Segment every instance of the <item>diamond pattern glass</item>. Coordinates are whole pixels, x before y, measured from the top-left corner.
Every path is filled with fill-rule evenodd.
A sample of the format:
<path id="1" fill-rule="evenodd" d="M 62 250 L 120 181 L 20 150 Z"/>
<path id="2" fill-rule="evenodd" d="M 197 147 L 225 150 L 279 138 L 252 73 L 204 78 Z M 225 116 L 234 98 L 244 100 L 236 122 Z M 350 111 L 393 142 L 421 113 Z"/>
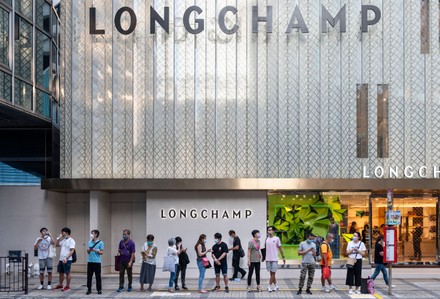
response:
<path id="1" fill-rule="evenodd" d="M 2 8 L 0 8 L 0 63 L 4 65 L 9 68 L 9 16 L 9 12 L 5 10 Z"/>

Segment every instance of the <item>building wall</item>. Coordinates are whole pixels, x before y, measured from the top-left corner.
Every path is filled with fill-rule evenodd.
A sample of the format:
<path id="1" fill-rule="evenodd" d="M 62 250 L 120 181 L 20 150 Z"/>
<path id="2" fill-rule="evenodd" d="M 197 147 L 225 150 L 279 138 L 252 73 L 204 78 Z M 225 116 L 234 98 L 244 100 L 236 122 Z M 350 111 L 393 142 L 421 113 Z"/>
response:
<path id="1" fill-rule="evenodd" d="M 240 26 L 237 34 L 227 35 L 219 30 L 218 15 L 225 4 L 205 0 L 196 3 L 204 11 L 196 17 L 205 20 L 205 30 L 198 35 L 189 34 L 183 27 L 182 18 L 187 7 L 195 4 L 183 1 L 114 1 L 99 0 L 95 1 L 63 1 L 64 53 L 61 147 L 62 178 L 362 178 L 364 166 L 370 175 L 378 165 L 385 168 L 384 178 L 389 176 L 389 167 L 400 167 L 398 178 L 404 177 L 402 168 L 428 166 L 427 177 L 433 177 L 432 169 L 440 158 L 439 128 L 440 108 L 436 100 L 440 91 L 439 79 L 440 57 L 438 34 L 439 7 L 426 1 L 373 0 L 366 3 L 378 7 L 382 14 L 380 21 L 361 33 L 361 1 L 238 1 L 233 4 L 238 8 L 237 19 L 228 12 L 228 29 L 236 23 Z M 357 158 L 357 84 L 368 84 L 368 118 L 366 122 L 368 158 Z M 378 156 L 378 98 L 383 90 L 381 84 L 388 84 L 389 137 L 383 141 L 389 144 L 389 159 Z M 321 3 L 334 17 L 346 5 L 347 32 L 343 33 L 327 24 L 328 33 L 320 33 Z M 116 12 L 123 6 L 131 7 L 137 16 L 137 25 L 133 34 L 123 35 L 117 31 L 114 22 Z M 265 33 L 265 23 L 259 23 L 258 33 L 252 33 L 252 5 L 258 5 L 258 15 L 266 15 L 265 5 L 273 5 L 273 33 Z M 170 8 L 170 31 L 169 35 L 157 24 L 156 34 L 150 34 L 150 4 L 162 17 L 165 4 Z M 285 33 L 297 3 L 310 33 L 293 29 L 289 35 Z M 96 7 L 96 29 L 105 29 L 105 34 L 89 35 L 89 7 Z M 127 29 L 130 23 L 129 14 L 125 12 L 122 16 L 123 29 Z M 368 16 L 370 20 L 375 16 L 370 12 Z"/>

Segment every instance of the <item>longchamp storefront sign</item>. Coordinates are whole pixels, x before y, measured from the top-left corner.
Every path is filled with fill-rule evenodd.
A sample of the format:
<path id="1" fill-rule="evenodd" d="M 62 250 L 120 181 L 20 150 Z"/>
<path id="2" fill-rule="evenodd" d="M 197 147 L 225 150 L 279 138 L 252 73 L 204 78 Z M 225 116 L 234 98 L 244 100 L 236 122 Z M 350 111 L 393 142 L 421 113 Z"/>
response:
<path id="1" fill-rule="evenodd" d="M 129 35 L 135 31 L 137 24 L 136 12 L 131 7 L 123 6 L 115 13 L 114 24 L 118 32 L 124 35 Z M 321 33 L 328 33 L 328 24 L 333 27 L 340 23 L 339 30 L 342 34 L 347 31 L 346 23 L 347 10 L 345 4 L 334 17 L 323 4 L 321 7 L 321 14 L 320 29 Z M 205 18 L 197 18 L 203 14 L 202 7 L 196 6 L 190 6 L 186 10 L 183 16 L 183 23 L 187 32 L 191 34 L 197 34 L 202 33 L 205 29 Z M 218 15 L 217 21 L 221 31 L 227 35 L 231 35 L 237 33 L 239 29 L 239 24 L 227 24 L 228 17 L 239 15 L 238 9 L 233 6 L 224 6 Z M 150 5 L 150 34 L 156 34 L 156 24 L 158 24 L 168 35 L 170 31 L 170 11 L 169 7 L 165 6 L 162 15 Z M 368 28 L 378 23 L 381 18 L 381 11 L 377 6 L 371 5 L 361 5 L 361 24 L 360 28 L 362 32 L 368 32 Z M 273 29 L 273 6 L 266 6 L 266 15 L 259 15 L 258 10 L 258 6 L 252 6 L 252 33 L 258 33 L 258 27 L 259 23 L 266 23 L 266 33 L 272 33 Z M 289 34 L 294 30 L 299 30 L 303 33 L 309 33 L 309 29 L 298 5 L 296 5 L 284 33 Z M 101 15 L 94 6 L 89 9 L 89 33 L 92 35 L 102 35 L 106 34 L 105 29 L 97 28 L 97 19 Z M 121 19 L 124 13 L 127 13 L 130 19 L 130 24 L 127 28 L 123 28 Z"/>

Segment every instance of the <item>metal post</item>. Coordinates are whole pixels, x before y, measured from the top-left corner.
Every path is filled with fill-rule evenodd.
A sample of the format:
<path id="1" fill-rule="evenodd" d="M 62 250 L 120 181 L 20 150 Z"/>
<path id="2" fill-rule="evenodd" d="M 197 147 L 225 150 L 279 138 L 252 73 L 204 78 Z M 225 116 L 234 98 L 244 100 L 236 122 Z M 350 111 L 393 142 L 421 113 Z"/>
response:
<path id="1" fill-rule="evenodd" d="M 388 189 L 387 196 L 387 205 L 388 211 L 394 210 L 393 209 L 393 191 L 392 189 Z M 389 273 L 388 290 L 388 294 L 391 295 L 392 295 L 392 263 L 389 263 Z M 384 233 L 386 233 L 385 230 Z M 397 246 L 397 244 L 394 245 Z"/>
<path id="2" fill-rule="evenodd" d="M 28 253 L 26 253 L 25 256 L 25 266 L 23 270 L 24 274 L 24 287 L 25 295 L 29 294 L 28 293 L 28 272 L 29 272 L 28 268 L 29 260 Z"/>

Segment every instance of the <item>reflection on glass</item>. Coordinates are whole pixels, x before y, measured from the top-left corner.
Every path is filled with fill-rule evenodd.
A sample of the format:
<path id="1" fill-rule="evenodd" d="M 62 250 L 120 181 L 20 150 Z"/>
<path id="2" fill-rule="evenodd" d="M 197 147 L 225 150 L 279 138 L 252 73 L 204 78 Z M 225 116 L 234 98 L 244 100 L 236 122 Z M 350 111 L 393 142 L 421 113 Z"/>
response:
<path id="1" fill-rule="evenodd" d="M 52 38 L 55 39 L 56 39 L 57 33 L 57 24 L 58 24 L 56 15 L 54 14 L 52 10 L 51 9 L 52 19 Z"/>
<path id="2" fill-rule="evenodd" d="M 37 29 L 36 46 L 36 59 L 35 66 L 36 80 L 37 84 L 49 91 L 50 81 L 50 42 L 49 37 L 44 34 Z"/>
<path id="3" fill-rule="evenodd" d="M 20 106 L 29 110 L 32 110 L 32 86 L 20 80 L 16 79 L 15 80 L 14 97 L 15 105 Z"/>
<path id="4" fill-rule="evenodd" d="M 357 87 L 357 158 L 368 158 L 368 84 L 358 84 Z"/>
<path id="5" fill-rule="evenodd" d="M 12 7 L 12 0 L 1 0 L 1 2 L 5 3 L 10 6 Z"/>
<path id="6" fill-rule="evenodd" d="M 388 112 L 389 103 L 388 90 L 388 84 L 381 84 L 377 86 L 377 112 L 378 110 L 377 119 L 377 150 L 378 158 L 389 158 L 389 135 Z"/>
<path id="7" fill-rule="evenodd" d="M 19 18 L 19 32 L 17 37 L 15 41 L 15 70 L 16 74 L 26 79 L 31 80 L 32 54 L 32 25 L 25 21 L 21 18 Z"/>
<path id="8" fill-rule="evenodd" d="M 37 89 L 36 96 L 36 112 L 48 118 L 50 118 L 51 114 L 50 113 L 51 111 L 50 96 L 49 94 Z"/>
<path id="9" fill-rule="evenodd" d="M 12 85 L 12 76 L 3 72 L 0 71 L 0 99 L 5 100 L 9 102 L 12 102 L 12 91 L 11 93 Z"/>
<path id="10" fill-rule="evenodd" d="M 51 25 L 50 18 L 51 9 L 50 5 L 45 2 L 44 0 L 37 0 L 36 3 L 36 25 L 40 26 L 43 30 L 49 34 L 50 34 L 50 29 Z"/>
<path id="11" fill-rule="evenodd" d="M 30 20 L 34 19 L 33 18 L 32 5 L 32 0 L 15 0 L 15 10 L 23 15 Z"/>
<path id="12" fill-rule="evenodd" d="M 59 125 L 59 106 L 57 102 L 53 101 L 52 102 L 52 122 Z"/>
<path id="13" fill-rule="evenodd" d="M 2 9 L 0 9 L 0 63 L 1 63 L 9 67 L 8 57 L 9 49 L 9 14 L 6 10 Z"/>

